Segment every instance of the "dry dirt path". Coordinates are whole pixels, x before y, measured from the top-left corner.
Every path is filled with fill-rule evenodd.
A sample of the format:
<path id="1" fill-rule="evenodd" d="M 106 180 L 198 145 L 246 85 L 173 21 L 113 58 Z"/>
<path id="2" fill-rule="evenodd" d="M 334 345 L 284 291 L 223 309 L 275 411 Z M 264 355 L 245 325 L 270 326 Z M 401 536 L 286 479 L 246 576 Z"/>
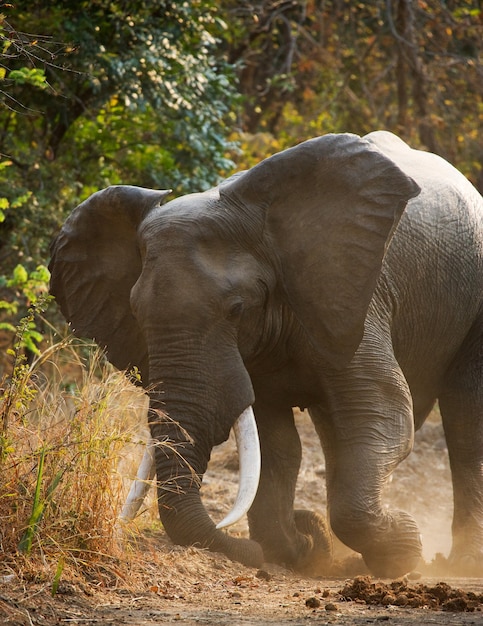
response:
<path id="1" fill-rule="evenodd" d="M 159 546 L 159 552 L 153 560 L 145 553 L 146 563 L 138 561 L 127 586 L 118 583 L 117 589 L 104 589 L 82 583 L 62 583 L 55 597 L 50 594 L 50 586 L 37 583 L 18 585 L 0 586 L 0 623 L 11 626 L 42 626 L 62 624 L 109 624 L 139 626 L 164 623 L 217 625 L 270 625 L 275 624 L 291 626 L 337 624 L 348 626 L 382 624 L 393 626 L 413 624 L 451 626 L 483 624 L 483 584 L 481 580 L 467 579 L 446 579 L 453 591 L 459 588 L 476 593 L 480 601 L 457 603 L 457 608 L 466 610 L 444 610 L 440 607 L 430 608 L 431 599 L 438 595 L 438 578 L 426 578 L 406 583 L 405 589 L 420 589 L 423 584 L 432 591 L 424 608 L 390 605 L 369 605 L 361 599 L 351 600 L 340 592 L 349 585 L 353 585 L 354 579 L 312 579 L 302 578 L 279 568 L 272 573 L 260 572 L 233 564 L 220 557 L 191 550 L 173 550 L 167 546 Z M 386 593 L 392 583 L 359 577 L 355 582 L 365 584 L 365 599 L 369 601 L 367 590 Z M 459 598 L 468 596 L 460 591 Z"/>

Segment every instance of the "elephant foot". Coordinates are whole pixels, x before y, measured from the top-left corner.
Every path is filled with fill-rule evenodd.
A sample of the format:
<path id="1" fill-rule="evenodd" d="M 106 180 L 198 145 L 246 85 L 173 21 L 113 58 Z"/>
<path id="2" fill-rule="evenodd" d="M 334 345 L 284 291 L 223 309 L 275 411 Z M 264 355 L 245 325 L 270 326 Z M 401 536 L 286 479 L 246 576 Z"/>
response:
<path id="1" fill-rule="evenodd" d="M 303 510 L 295 510 L 294 517 L 297 531 L 307 538 L 307 544 L 303 553 L 298 557 L 293 565 L 293 569 L 307 576 L 318 576 L 327 574 L 332 564 L 332 538 L 325 517 L 311 511 Z"/>
<path id="2" fill-rule="evenodd" d="M 332 541 L 330 532 L 325 518 L 311 511 L 295 510 L 292 519 L 270 525 L 260 523 L 258 519 L 250 518 L 250 531 L 252 540 L 259 542 L 264 552 L 266 562 L 276 564 L 301 573 L 311 576 L 327 574 L 332 562 Z"/>
<path id="3" fill-rule="evenodd" d="M 367 547 L 361 551 L 365 563 L 374 576 L 382 578 L 397 578 L 414 570 L 420 560 L 422 553 L 422 546 L 420 533 L 415 521 L 407 513 L 400 511 L 392 511 L 387 521 L 389 522 L 384 532 L 379 533 L 376 540 Z"/>

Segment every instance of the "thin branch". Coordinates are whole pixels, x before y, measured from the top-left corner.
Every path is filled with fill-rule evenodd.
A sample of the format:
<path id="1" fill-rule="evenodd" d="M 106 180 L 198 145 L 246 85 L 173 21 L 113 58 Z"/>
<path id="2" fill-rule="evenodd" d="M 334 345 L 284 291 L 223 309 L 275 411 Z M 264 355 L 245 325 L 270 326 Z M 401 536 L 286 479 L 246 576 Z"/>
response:
<path id="1" fill-rule="evenodd" d="M 386 0 L 386 9 L 387 19 L 388 25 L 394 38 L 401 43 L 405 47 L 411 48 L 411 47 L 415 48 L 414 43 L 401 36 L 397 30 L 395 26 L 394 21 L 392 15 L 392 11 L 391 0 Z"/>
<path id="2" fill-rule="evenodd" d="M 15 30 L 10 23 L 4 20 L 3 24 L 8 36 L 0 35 L 0 43 L 7 42 L 14 48 L 15 53 L 9 53 L 8 48 L 0 55 L 5 59 L 25 58 L 34 68 L 39 62 L 50 68 L 81 74 L 81 72 L 65 67 L 53 62 L 55 58 L 66 51 L 68 44 L 56 41 L 48 36 L 30 34 Z M 52 52 L 47 45 L 43 46 L 38 45 L 38 41 L 57 47 Z M 31 46 L 32 50 L 27 49 Z M 40 53 L 36 53 L 37 49 Z"/>

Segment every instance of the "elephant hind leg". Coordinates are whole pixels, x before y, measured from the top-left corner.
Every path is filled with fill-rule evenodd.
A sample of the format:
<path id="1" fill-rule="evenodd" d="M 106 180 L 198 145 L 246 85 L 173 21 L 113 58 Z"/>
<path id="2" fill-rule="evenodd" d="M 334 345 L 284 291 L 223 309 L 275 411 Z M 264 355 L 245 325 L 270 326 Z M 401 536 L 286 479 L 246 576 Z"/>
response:
<path id="1" fill-rule="evenodd" d="M 453 522 L 453 544 L 449 560 L 458 575 L 483 576 L 483 320 L 480 320 L 468 336 L 452 366 L 446 375 L 442 392 L 439 398 L 440 409 L 447 443 L 452 474 L 454 507 Z"/>

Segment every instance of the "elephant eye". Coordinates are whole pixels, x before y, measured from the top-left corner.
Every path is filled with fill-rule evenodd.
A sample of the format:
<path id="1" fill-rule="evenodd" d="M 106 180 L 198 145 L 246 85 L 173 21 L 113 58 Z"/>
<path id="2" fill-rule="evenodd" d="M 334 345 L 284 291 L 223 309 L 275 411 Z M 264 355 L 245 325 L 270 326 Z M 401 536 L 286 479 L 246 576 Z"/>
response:
<path id="1" fill-rule="evenodd" d="M 240 318 L 243 312 L 243 302 L 240 298 L 232 301 L 228 304 L 226 311 L 226 318 L 231 321 L 235 321 Z"/>

